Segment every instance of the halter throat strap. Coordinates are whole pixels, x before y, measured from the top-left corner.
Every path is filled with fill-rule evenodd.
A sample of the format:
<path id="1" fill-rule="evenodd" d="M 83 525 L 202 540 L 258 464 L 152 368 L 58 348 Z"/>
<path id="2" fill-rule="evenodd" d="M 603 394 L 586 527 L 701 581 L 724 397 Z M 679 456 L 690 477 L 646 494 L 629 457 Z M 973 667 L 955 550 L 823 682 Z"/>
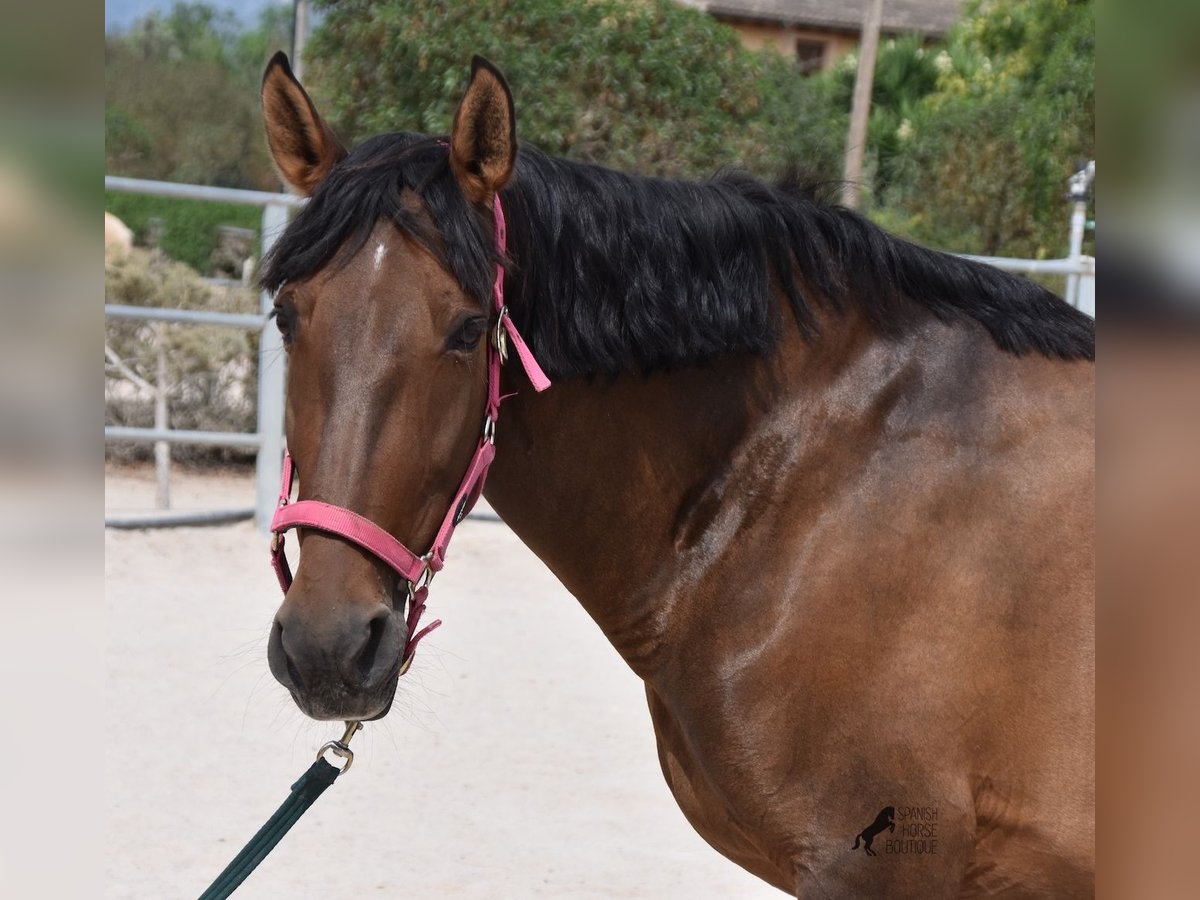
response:
<path id="1" fill-rule="evenodd" d="M 535 391 L 542 392 L 551 384 L 510 318 L 504 295 L 504 263 L 507 247 L 506 222 L 499 193 L 492 199 L 498 260 L 492 292 L 496 318 L 487 346 L 487 398 L 480 440 L 429 550 L 419 556 L 383 528 L 352 510 L 314 500 L 290 501 L 296 466 L 285 451 L 280 495 L 272 523 L 271 562 L 285 596 L 294 580 L 284 551 L 285 533 L 295 527 L 311 528 L 340 537 L 375 556 L 397 573 L 408 585 L 410 602 L 407 641 L 400 671 L 407 671 L 418 641 L 441 624 L 439 619 L 417 633 L 416 629 L 430 580 L 444 565 L 449 542 L 457 525 L 464 519 L 481 495 L 495 452 L 495 431 L 503 398 L 500 392 L 501 371 L 510 342 Z"/>

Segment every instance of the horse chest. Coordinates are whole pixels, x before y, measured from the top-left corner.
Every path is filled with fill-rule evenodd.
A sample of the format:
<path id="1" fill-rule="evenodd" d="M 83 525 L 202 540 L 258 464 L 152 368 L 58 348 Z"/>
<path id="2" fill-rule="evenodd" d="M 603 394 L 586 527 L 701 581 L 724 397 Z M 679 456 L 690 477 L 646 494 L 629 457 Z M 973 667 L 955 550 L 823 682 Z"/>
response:
<path id="1" fill-rule="evenodd" d="M 754 826 L 744 811 L 730 804 L 727 786 L 718 786 L 688 747 L 680 725 L 652 689 L 647 688 L 647 696 L 657 741 L 660 763 L 668 787 L 688 822 L 706 842 L 729 859 L 771 884 L 789 892 L 794 888 L 787 854 L 782 847 L 772 847 L 760 828 Z"/>

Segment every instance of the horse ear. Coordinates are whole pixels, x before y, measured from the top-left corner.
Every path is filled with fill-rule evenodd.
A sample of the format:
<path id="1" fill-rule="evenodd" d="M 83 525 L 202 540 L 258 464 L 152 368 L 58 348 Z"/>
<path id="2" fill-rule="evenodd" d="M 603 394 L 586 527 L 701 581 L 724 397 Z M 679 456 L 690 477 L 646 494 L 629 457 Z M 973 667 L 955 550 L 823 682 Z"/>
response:
<path id="1" fill-rule="evenodd" d="M 300 195 L 309 196 L 334 166 L 346 156 L 347 152 L 333 132 L 317 112 L 311 100 L 293 74 L 286 55 L 281 50 L 271 59 L 264 74 L 261 91 L 262 109 L 268 143 L 276 165 L 284 180 Z"/>
<path id="2" fill-rule="evenodd" d="M 472 61 L 471 80 L 455 115 L 450 138 L 450 162 L 453 173 L 467 199 L 474 204 L 485 204 L 509 181 L 514 168 L 517 149 L 514 106 L 508 85 L 498 69 L 482 57 L 475 56 Z"/>

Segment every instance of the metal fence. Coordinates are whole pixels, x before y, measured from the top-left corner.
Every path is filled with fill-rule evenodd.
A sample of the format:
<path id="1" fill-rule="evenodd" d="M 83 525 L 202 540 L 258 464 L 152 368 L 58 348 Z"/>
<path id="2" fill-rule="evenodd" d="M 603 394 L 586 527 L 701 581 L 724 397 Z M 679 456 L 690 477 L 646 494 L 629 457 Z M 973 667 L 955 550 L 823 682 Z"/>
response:
<path id="1" fill-rule="evenodd" d="M 257 397 L 257 430 L 253 433 L 220 432 L 105 426 L 105 440 L 183 443 L 257 448 L 255 518 L 260 530 L 266 531 L 275 506 L 283 452 L 284 385 L 286 360 L 278 330 L 265 327 L 272 307 L 272 298 L 263 292 L 258 315 L 105 304 L 105 317 L 181 323 L 220 325 L 260 332 Z M 303 204 L 304 200 L 292 195 L 105 176 L 105 190 L 181 199 L 250 205 L 262 208 L 261 242 L 264 255 L 287 224 L 289 209 Z M 1042 260 L 971 256 L 967 257 L 1017 274 L 1067 275 L 1067 301 L 1095 317 L 1095 258 L 1081 254 L 1073 233 L 1071 258 Z M 230 510 L 198 514 L 193 518 L 212 522 L 229 516 Z M 177 516 L 163 520 L 176 524 L 186 520 Z M 146 517 L 135 519 L 138 526 L 151 523 Z"/>
<path id="2" fill-rule="evenodd" d="M 1009 272 L 1028 275 L 1048 275 L 1067 276 L 1065 299 L 1072 305 L 1095 319 L 1095 293 L 1096 257 L 1081 254 L 1061 259 L 1043 260 L 964 255 L 965 258 L 984 263 Z"/>
<path id="3" fill-rule="evenodd" d="M 1091 160 L 1077 170 L 1067 181 L 1067 198 L 1071 203 L 1068 245 L 1068 255 L 1065 259 L 1041 260 L 970 256 L 967 257 L 1007 271 L 1029 275 L 1066 275 L 1064 300 L 1095 319 L 1095 258 L 1084 254 L 1082 250 L 1086 231 L 1095 224 L 1087 221 L 1087 211 L 1096 176 L 1096 161 Z"/>
<path id="4" fill-rule="evenodd" d="M 274 507 L 283 454 L 283 424 L 285 369 L 286 362 L 278 329 L 266 327 L 272 304 L 272 298 L 264 292 L 260 297 L 260 313 L 255 315 L 105 304 L 105 317 L 227 326 L 259 332 L 257 403 L 257 429 L 255 433 L 215 432 L 105 426 L 105 439 L 150 442 L 162 441 L 223 446 L 257 447 L 255 517 L 260 530 L 267 530 Z M 222 202 L 260 207 L 262 211 L 261 234 L 262 253 L 266 253 L 287 224 L 289 209 L 303 204 L 302 198 L 284 194 L 172 183 L 105 176 L 105 190 L 152 196 L 210 202 Z"/>

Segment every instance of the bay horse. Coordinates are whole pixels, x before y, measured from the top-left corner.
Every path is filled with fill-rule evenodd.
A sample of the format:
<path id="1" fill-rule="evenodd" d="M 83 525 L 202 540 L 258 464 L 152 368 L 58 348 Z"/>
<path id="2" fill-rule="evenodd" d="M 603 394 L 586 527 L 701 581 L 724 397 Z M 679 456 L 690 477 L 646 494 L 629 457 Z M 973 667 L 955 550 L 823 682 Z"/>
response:
<path id="1" fill-rule="evenodd" d="M 309 198 L 262 266 L 288 353 L 286 433 L 302 500 L 347 510 L 390 541 L 430 547 L 480 442 L 492 350 L 502 337 L 492 291 L 507 291 L 506 313 L 554 384 L 539 394 L 521 364 L 502 367 L 506 407 L 484 496 L 581 604 L 645 686 L 663 774 L 688 821 L 720 854 L 796 897 L 1084 897 L 1094 893 L 1094 323 L 1048 291 L 1024 279 L 903 241 L 793 183 L 774 185 L 737 173 L 698 183 L 638 177 L 517 147 L 513 97 L 500 71 L 478 57 L 449 135 L 382 134 L 347 152 L 279 55 L 266 68 L 262 96 L 267 139 L 284 180 Z M 336 533 L 301 528 L 301 561 L 267 645 L 271 669 L 306 714 L 318 719 L 375 719 L 389 710 L 411 632 L 403 609 L 412 586 L 390 565 Z M 852 850 L 850 840 L 880 807 L 895 807 L 897 830 L 872 857 Z M 498 230 L 500 203 L 507 218 L 507 245 Z"/>

